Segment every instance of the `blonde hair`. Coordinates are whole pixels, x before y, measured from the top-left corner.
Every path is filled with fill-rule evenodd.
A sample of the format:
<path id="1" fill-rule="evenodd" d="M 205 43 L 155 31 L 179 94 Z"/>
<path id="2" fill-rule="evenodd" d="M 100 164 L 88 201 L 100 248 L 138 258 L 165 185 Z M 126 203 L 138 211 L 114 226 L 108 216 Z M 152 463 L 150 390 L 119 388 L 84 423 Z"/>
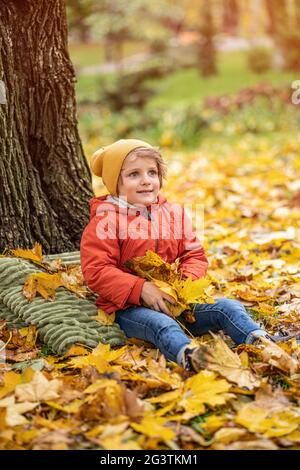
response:
<path id="1" fill-rule="evenodd" d="M 162 188 L 163 184 L 163 179 L 166 179 L 167 175 L 167 165 L 165 161 L 163 159 L 159 151 L 158 147 L 149 148 L 145 147 L 139 147 L 129 152 L 126 158 L 130 156 L 139 157 L 148 157 L 154 159 L 157 165 L 159 181 L 160 181 L 160 188 Z M 118 183 L 122 183 L 122 177 L 120 172 Z"/>

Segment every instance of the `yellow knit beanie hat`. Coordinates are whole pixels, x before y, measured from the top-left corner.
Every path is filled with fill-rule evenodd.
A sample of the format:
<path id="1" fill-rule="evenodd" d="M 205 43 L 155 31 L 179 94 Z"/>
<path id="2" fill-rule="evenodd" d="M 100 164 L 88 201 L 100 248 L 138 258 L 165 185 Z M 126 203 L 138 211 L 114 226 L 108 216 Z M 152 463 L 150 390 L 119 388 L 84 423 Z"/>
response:
<path id="1" fill-rule="evenodd" d="M 153 148 L 153 146 L 144 141 L 136 139 L 121 139 L 108 146 L 105 146 L 97 150 L 92 156 L 90 162 L 90 168 L 95 175 L 101 177 L 110 194 L 115 195 L 117 194 L 117 184 L 120 172 L 124 161 L 127 155 L 134 149 L 142 147 Z"/>

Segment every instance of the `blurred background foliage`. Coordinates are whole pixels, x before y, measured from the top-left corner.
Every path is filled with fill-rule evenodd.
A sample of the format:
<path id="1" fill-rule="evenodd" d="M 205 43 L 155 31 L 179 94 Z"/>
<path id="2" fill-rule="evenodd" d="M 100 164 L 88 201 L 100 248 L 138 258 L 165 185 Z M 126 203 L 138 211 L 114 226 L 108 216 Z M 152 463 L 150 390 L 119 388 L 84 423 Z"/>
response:
<path id="1" fill-rule="evenodd" d="M 300 0 L 153 0 L 149 3 L 145 0 L 66 0 L 69 26 L 69 50 L 77 75 L 77 98 L 79 127 L 87 157 L 97 148 L 119 138 L 137 137 L 150 140 L 153 144 L 173 149 L 200 145 L 203 140 L 221 138 L 227 140 L 241 138 L 248 134 L 261 134 L 270 139 L 279 133 L 296 133 L 299 126 L 299 106 L 292 103 L 292 83 L 300 76 Z"/>

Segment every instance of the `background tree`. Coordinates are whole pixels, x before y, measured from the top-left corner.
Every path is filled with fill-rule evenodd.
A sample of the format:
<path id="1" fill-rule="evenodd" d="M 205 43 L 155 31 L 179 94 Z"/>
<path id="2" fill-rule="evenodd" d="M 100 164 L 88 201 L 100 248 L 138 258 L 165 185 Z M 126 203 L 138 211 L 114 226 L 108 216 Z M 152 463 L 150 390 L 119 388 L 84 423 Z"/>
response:
<path id="1" fill-rule="evenodd" d="M 0 0 L 0 79 L 4 81 L 7 93 L 7 105 L 0 105 L 0 249 L 15 247 L 31 247 L 36 241 L 41 243 L 47 253 L 70 251 L 78 249 L 82 231 L 89 219 L 88 199 L 92 196 L 91 177 L 83 152 L 77 128 L 76 108 L 74 88 L 75 78 L 73 67 L 70 61 L 67 45 L 67 29 L 64 0 Z"/>
<path id="2" fill-rule="evenodd" d="M 281 30 L 286 27 L 288 20 L 288 14 L 286 0 L 265 0 L 265 3 L 269 19 L 268 31 L 276 40 L 280 36 Z"/>
<path id="3" fill-rule="evenodd" d="M 89 19 L 95 10 L 95 0 L 66 0 L 68 19 L 69 29 L 75 39 L 82 43 L 87 43 L 90 39 L 91 32 L 91 28 L 89 23 Z"/>
<path id="4" fill-rule="evenodd" d="M 223 31 L 229 34 L 236 35 L 238 31 L 239 21 L 239 16 L 240 14 L 239 9 L 239 5 L 237 0 L 223 0 Z"/>
<path id="5" fill-rule="evenodd" d="M 294 0 L 295 6 L 295 23 L 297 28 L 299 29 L 300 27 L 300 0 Z"/>
<path id="6" fill-rule="evenodd" d="M 212 2 L 207 2 L 203 1 L 201 7 L 200 6 L 199 24 L 198 30 L 199 36 L 197 51 L 198 51 L 198 64 L 200 72 L 204 76 L 209 76 L 213 75 L 217 73 L 216 58 L 216 50 L 214 42 L 214 37 L 216 33 L 213 20 L 212 7 Z"/>
<path id="7" fill-rule="evenodd" d="M 266 0 L 266 5 L 269 17 L 269 30 L 274 39 L 275 46 L 281 55 L 283 67 L 289 70 L 298 71 L 300 70 L 300 57 L 299 53 L 300 47 L 299 16 L 299 12 L 300 2 L 295 0 L 292 4 L 288 3 L 287 0 Z"/>

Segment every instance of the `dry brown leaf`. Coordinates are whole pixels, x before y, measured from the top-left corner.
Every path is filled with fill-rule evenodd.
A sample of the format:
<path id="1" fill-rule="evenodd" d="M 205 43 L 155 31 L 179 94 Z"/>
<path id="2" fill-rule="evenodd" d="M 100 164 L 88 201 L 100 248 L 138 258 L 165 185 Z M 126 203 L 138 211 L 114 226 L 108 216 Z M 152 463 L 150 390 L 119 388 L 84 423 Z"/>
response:
<path id="1" fill-rule="evenodd" d="M 255 401 L 249 403 L 241 407 L 238 412 L 235 419 L 236 423 L 240 424 L 252 432 L 256 432 L 261 434 L 265 437 L 280 437 L 289 434 L 297 429 L 300 423 L 300 412 L 292 405 L 284 394 L 280 389 L 273 391 L 269 384 L 263 384 L 259 390 L 257 391 Z"/>
<path id="2" fill-rule="evenodd" d="M 240 298 L 247 301 L 255 302 L 259 303 L 263 301 L 269 300 L 270 298 L 269 296 L 263 295 L 258 294 L 247 291 L 244 291 L 239 290 L 235 291 L 235 295 L 236 295 Z"/>
<path id="3" fill-rule="evenodd" d="M 32 450 L 68 450 L 71 443 L 71 439 L 69 429 L 58 429 L 51 431 L 46 431 L 42 432 L 39 436 L 34 439 L 32 443 Z"/>
<path id="4" fill-rule="evenodd" d="M 29 402 L 19 403 L 15 403 L 15 396 L 10 396 L 0 400 L 0 407 L 6 408 L 6 415 L 5 419 L 8 426 L 15 426 L 24 424 L 28 421 L 22 414 L 32 410 L 40 403 Z"/>
<path id="5" fill-rule="evenodd" d="M 212 446 L 212 449 L 217 450 L 277 450 L 278 446 L 269 439 L 258 439 L 256 440 L 252 440 L 235 442 L 235 443 L 228 445 L 220 443 L 217 443 Z"/>
<path id="6" fill-rule="evenodd" d="M 198 362 L 199 367 L 205 369 L 217 372 L 222 376 L 226 378 L 227 380 L 236 384 L 242 388 L 244 387 L 250 390 L 254 389 L 260 385 L 260 380 L 256 377 L 254 375 L 249 368 L 243 366 L 241 360 L 237 354 L 230 350 L 230 349 L 221 337 L 212 334 L 214 341 L 208 345 L 204 344 L 197 345 L 202 354 L 197 355 Z"/>
<path id="7" fill-rule="evenodd" d="M 58 391 L 62 385 L 62 381 L 56 379 L 48 381 L 44 374 L 37 370 L 31 382 L 26 384 L 20 384 L 16 386 L 15 393 L 16 397 L 19 402 L 37 402 L 51 400 L 55 399 L 59 397 Z"/>
<path id="8" fill-rule="evenodd" d="M 293 358 L 285 351 L 275 343 L 271 341 L 264 337 L 261 337 L 261 340 L 264 346 L 261 352 L 262 357 L 264 361 L 273 366 L 291 375 L 295 374 L 295 373 L 299 367 L 299 362 Z"/>
<path id="9" fill-rule="evenodd" d="M 131 390 L 127 388 L 124 387 L 122 390 L 123 395 L 123 399 L 125 407 L 125 413 L 131 420 L 136 421 L 143 416 L 144 412 L 144 406 L 142 401 L 138 398 L 138 394 L 136 390 Z"/>
<path id="10" fill-rule="evenodd" d="M 223 428 L 218 430 L 214 435 L 214 442 L 219 442 L 225 444 L 229 444 L 229 443 L 238 441 L 239 439 L 247 434 L 247 430 L 240 428 L 225 427 Z"/>

